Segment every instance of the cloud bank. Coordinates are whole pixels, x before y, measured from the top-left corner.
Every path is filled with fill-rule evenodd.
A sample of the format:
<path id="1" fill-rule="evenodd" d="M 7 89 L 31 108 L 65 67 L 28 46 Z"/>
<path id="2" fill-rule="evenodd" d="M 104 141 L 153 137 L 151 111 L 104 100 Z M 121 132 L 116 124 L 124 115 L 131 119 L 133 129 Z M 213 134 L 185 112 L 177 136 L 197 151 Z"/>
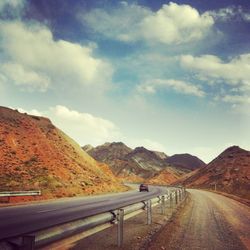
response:
<path id="1" fill-rule="evenodd" d="M 181 5 L 171 2 L 168 4 L 164 4 L 158 11 L 154 12 L 147 8 L 136 4 L 128 4 L 124 2 L 118 8 L 107 11 L 102 9 L 94 9 L 87 13 L 80 15 L 80 19 L 82 20 L 83 24 L 90 28 L 93 32 L 101 34 L 107 38 L 127 42 L 145 41 L 149 43 L 178 44 L 199 40 L 205 37 L 214 24 L 213 17 L 207 13 L 201 14 L 194 8 L 188 5 Z"/>
<path id="2" fill-rule="evenodd" d="M 182 67 L 194 74 L 196 74 L 196 77 L 205 83 L 215 87 L 219 85 L 223 87 L 225 93 L 222 93 L 222 96 L 218 96 L 215 98 L 223 101 L 236 104 L 249 103 L 250 93 L 250 54 L 243 54 L 239 56 L 226 61 L 224 61 L 218 57 L 213 55 L 204 55 L 197 57 L 190 55 L 184 55 L 180 57 L 180 62 Z"/>
<path id="3" fill-rule="evenodd" d="M 97 58 L 93 56 L 94 46 L 85 46 L 63 40 L 55 40 L 50 30 L 45 26 L 34 22 L 26 23 L 16 20 L 14 21 L 0 21 L 0 48 L 3 52 L 2 63 L 0 67 L 0 73 L 9 83 L 13 83 L 20 86 L 24 89 L 41 91 L 45 91 L 53 84 L 57 83 L 62 84 L 91 85 L 101 85 L 110 82 L 113 72 L 112 66 L 104 60 Z"/>

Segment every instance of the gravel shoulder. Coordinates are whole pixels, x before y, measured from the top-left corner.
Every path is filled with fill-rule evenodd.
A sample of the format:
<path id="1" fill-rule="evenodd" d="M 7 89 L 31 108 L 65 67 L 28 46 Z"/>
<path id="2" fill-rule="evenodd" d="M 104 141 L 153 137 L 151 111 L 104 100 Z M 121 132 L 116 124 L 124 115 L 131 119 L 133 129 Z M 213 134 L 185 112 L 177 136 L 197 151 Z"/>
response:
<path id="1" fill-rule="evenodd" d="M 197 190 L 189 190 L 191 195 L 191 199 L 186 208 L 180 212 L 172 222 L 160 232 L 148 246 L 147 249 L 154 250 L 158 249 L 175 250 L 179 249 L 186 250 L 198 249 L 237 250 L 250 249 L 250 208 L 234 200 L 228 198 L 221 195 L 205 191 Z"/>

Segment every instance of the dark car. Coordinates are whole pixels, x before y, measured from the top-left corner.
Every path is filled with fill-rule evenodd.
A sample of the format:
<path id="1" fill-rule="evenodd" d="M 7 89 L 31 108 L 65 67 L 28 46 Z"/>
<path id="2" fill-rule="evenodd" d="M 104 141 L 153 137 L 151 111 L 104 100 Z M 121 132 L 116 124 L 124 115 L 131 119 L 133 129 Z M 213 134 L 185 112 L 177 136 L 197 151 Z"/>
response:
<path id="1" fill-rule="evenodd" d="M 140 184 L 139 189 L 140 192 L 145 191 L 149 192 L 149 190 L 148 185 L 144 184 Z"/>

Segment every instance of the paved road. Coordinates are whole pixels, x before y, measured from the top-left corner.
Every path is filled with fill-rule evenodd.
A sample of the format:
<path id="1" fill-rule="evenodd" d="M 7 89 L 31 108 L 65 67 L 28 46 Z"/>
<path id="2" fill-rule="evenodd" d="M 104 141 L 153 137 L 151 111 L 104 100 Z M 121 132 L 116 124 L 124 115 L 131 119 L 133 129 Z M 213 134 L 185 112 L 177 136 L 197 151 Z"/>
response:
<path id="1" fill-rule="evenodd" d="M 157 237 L 154 242 L 149 248 L 152 250 L 160 249 L 183 250 L 207 250 L 237 250 L 250 249 L 250 208 L 238 202 L 223 196 L 210 192 L 195 190 L 188 190 L 191 194 L 191 202 L 186 209 L 182 212 L 180 216 L 174 223 L 171 228 L 164 229 Z"/>
<path id="2" fill-rule="evenodd" d="M 166 190 L 160 187 L 150 187 L 148 192 L 131 191 L 117 194 L 97 196 L 88 198 L 71 198 L 54 201 L 49 201 L 37 204 L 26 205 L 0 208 L 0 240 L 6 238 L 47 228 L 52 225 L 56 225 L 92 215 L 125 206 L 141 201 L 146 200 L 161 194 Z"/>

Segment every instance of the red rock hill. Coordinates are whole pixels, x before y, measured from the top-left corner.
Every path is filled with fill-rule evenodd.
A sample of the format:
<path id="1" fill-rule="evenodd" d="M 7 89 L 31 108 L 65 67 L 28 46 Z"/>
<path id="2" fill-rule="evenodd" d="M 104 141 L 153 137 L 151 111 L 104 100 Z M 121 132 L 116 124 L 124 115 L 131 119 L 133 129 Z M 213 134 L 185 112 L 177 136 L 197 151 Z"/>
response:
<path id="1" fill-rule="evenodd" d="M 57 197 L 63 197 L 105 192 L 120 191 L 125 189 L 114 177 L 108 166 L 99 163 L 81 149 L 79 145 L 59 129 L 54 126 L 49 119 L 20 113 L 19 112 L 8 108 L 0 107 L 0 191 L 13 190 L 22 190 L 41 189 L 43 194 L 42 199 Z"/>
<path id="2" fill-rule="evenodd" d="M 185 177 L 176 182 L 184 184 L 189 187 L 194 187 L 210 189 L 215 189 L 215 188 L 219 191 L 237 195 L 244 198 L 250 199 L 250 151 L 244 150 L 237 146 L 232 146 L 227 149 L 223 152 L 211 162 L 207 166 L 197 170 Z"/>

